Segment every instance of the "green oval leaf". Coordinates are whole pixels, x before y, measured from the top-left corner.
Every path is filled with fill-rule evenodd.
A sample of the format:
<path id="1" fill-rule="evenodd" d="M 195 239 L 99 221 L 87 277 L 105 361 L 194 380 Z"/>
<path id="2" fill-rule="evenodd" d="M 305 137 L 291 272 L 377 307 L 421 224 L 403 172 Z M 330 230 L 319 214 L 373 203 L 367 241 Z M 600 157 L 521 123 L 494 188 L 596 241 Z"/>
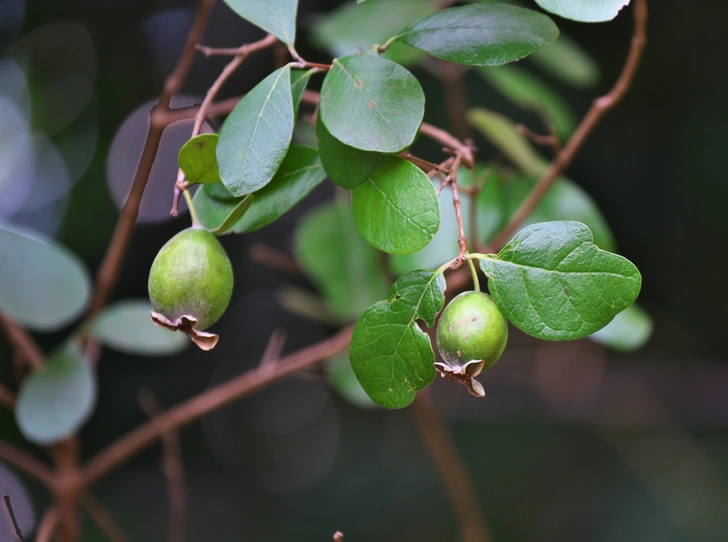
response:
<path id="1" fill-rule="evenodd" d="M 399 278 L 392 287 L 387 300 L 375 303 L 362 314 L 354 329 L 349 353 L 352 367 L 361 385 L 375 403 L 388 408 L 403 408 L 411 403 L 417 390 L 422 389 L 435 379 L 434 356 L 429 337 L 421 330 L 416 321 L 421 318 L 429 327 L 433 326 L 436 316 L 443 308 L 445 284 L 443 276 L 432 271 L 419 270 L 407 274 Z"/>
<path id="2" fill-rule="evenodd" d="M 593 88 L 600 80 L 600 69 L 595 60 L 587 53 L 572 39 L 562 33 L 559 38 L 551 42 L 528 57 L 529 60 L 536 64 L 550 75 L 562 82 L 578 88 Z"/>
<path id="3" fill-rule="evenodd" d="M 345 144 L 362 150 L 392 153 L 401 151 L 413 142 L 424 115 L 424 94 L 418 81 L 410 72 L 398 64 L 373 54 L 366 54 L 334 59 L 332 68 L 326 75 L 321 90 L 319 114 L 327 128 L 334 137 Z"/>
<path id="4" fill-rule="evenodd" d="M 80 259 L 56 242 L 25 232 L 0 227 L 0 304 L 0 311 L 12 319 L 30 328 L 45 331 L 54 331 L 75 319 L 87 305 L 90 297 L 91 287 L 88 273 Z"/>
<path id="5" fill-rule="evenodd" d="M 24 380 L 19 391 L 15 414 L 18 425 L 22 433 L 29 441 L 41 445 L 48 445 L 63 439 L 77 431 L 91 415 L 96 402 L 96 382 L 93 372 L 77 347 L 69 344 L 57 351 L 48 358 L 44 366 L 28 375 Z"/>
<path id="6" fill-rule="evenodd" d="M 629 4 L 630 0 L 535 0 L 537 4 L 545 10 L 564 18 L 582 22 L 604 22 L 614 19 L 622 8 Z"/>
<path id="7" fill-rule="evenodd" d="M 317 45 L 329 51 L 332 57 L 340 57 L 350 55 L 384 42 L 406 25 L 436 10 L 436 2 L 429 0 L 386 0 L 359 6 L 349 3 L 343 3 L 333 11 L 319 17 L 312 27 L 312 38 Z M 383 54 L 384 58 L 406 65 L 410 65 L 427 57 L 423 52 L 402 43 L 396 43 Z"/>
<path id="8" fill-rule="evenodd" d="M 418 269 L 427 268 L 436 268 L 455 257 L 459 250 L 458 240 L 459 236 L 458 226 L 452 203 L 452 191 L 448 185 L 440 192 L 439 197 L 442 213 L 439 229 L 429 244 L 415 253 L 408 255 L 395 255 L 391 257 L 391 266 L 396 273 L 401 274 Z M 505 198 L 502 180 L 495 169 L 478 164 L 473 171 L 461 166 L 457 178 L 459 186 L 471 187 L 475 184 L 483 186 L 477 196 L 477 238 L 487 241 L 502 227 L 505 216 Z M 466 232 L 470 236 L 471 213 L 472 207 L 469 196 L 461 196 L 461 215 L 463 223 L 467 228 Z M 436 177 L 433 182 L 436 187 L 442 181 Z"/>
<path id="9" fill-rule="evenodd" d="M 274 178 L 270 183 L 258 191 L 243 198 L 227 199 L 210 185 L 202 187 L 196 194 L 194 200 L 196 210 L 203 226 L 215 233 L 220 233 L 222 221 L 227 225 L 225 231 L 244 233 L 256 230 L 274 221 L 287 212 L 297 204 L 325 179 L 325 174 L 316 149 L 293 144 L 290 149 Z M 243 215 L 236 216 L 232 215 L 243 202 L 249 206 Z"/>
<path id="10" fill-rule="evenodd" d="M 305 273 L 312 281 L 323 296 L 334 315 L 345 320 L 352 320 L 356 318 L 377 299 L 381 299 L 387 293 L 387 286 L 378 261 L 376 251 L 362 239 L 358 233 L 350 211 L 339 204 L 329 204 L 317 208 L 305 216 L 298 225 L 294 240 L 294 249 L 298 260 Z"/>
<path id="11" fill-rule="evenodd" d="M 222 182 L 230 193 L 236 196 L 242 196 L 260 189 L 271 181 L 285 156 L 291 141 L 294 123 L 293 106 L 289 65 L 277 70 L 269 75 L 240 100 L 221 127 L 216 151 L 218 167 Z"/>
<path id="12" fill-rule="evenodd" d="M 557 37 L 559 33 L 558 29 L 548 16 L 535 11 L 506 4 L 487 3 L 448 8 L 424 17 L 401 30 L 396 38 L 441 59 L 466 65 L 483 66 L 496 66 L 523 58 Z"/>
<path id="13" fill-rule="evenodd" d="M 344 188 L 351 189 L 362 183 L 382 161 L 387 156 L 381 153 L 361 150 L 342 143 L 330 134 L 319 115 L 316 124 L 316 133 L 321 161 L 326 172 L 333 182 Z"/>
<path id="14" fill-rule="evenodd" d="M 311 77 L 315 71 L 313 68 L 309 70 L 291 70 L 291 86 L 292 100 L 294 112 L 294 119 L 296 117 L 303 94 L 306 89 Z"/>
<path id="15" fill-rule="evenodd" d="M 590 339 L 619 352 L 630 352 L 641 348 L 651 337 L 653 329 L 653 322 L 649 314 L 635 303 L 618 314 L 608 325 L 589 336 Z"/>
<path id="16" fill-rule="evenodd" d="M 425 173 L 408 161 L 395 157 L 388 157 L 370 175 L 366 180 L 352 191 L 352 210 L 357 227 L 364 238 L 375 247 L 390 254 L 408 254 L 418 251 L 429 243 L 438 230 L 440 222 L 440 205 L 434 186 Z"/>
<path id="17" fill-rule="evenodd" d="M 183 334 L 173 332 L 154 325 L 150 318 L 151 306 L 147 300 L 125 300 L 108 307 L 94 319 L 87 329 L 89 336 L 109 347 L 128 353 L 152 356 L 173 354 L 181 351 L 186 348 L 189 342 Z"/>
<path id="18" fill-rule="evenodd" d="M 559 94 L 541 80 L 515 65 L 506 65 L 496 68 L 484 68 L 479 70 L 479 74 L 508 99 L 524 109 L 533 111 L 541 117 L 545 125 L 553 125 L 560 138 L 565 139 L 570 135 L 576 124 L 575 118 L 569 107 Z"/>
<path id="19" fill-rule="evenodd" d="M 257 0 L 253 1 L 247 0 L 224 0 L 227 5 L 240 16 L 262 29 L 274 35 L 282 41 L 290 45 L 294 45 L 296 34 L 296 20 L 298 4 L 298 0 Z"/>
<path id="20" fill-rule="evenodd" d="M 637 268 L 626 258 L 600 249 L 592 243 L 592 233 L 585 225 L 577 222 L 559 221 L 531 225 L 520 231 L 496 256 L 480 260 L 480 266 L 487 277 L 490 294 L 508 320 L 524 332 L 544 340 L 571 340 L 585 337 L 604 327 L 619 313 L 635 301 L 641 288 L 641 276 Z"/>
<path id="21" fill-rule="evenodd" d="M 218 134 L 201 134 L 191 139 L 184 144 L 179 151 L 178 160 L 180 167 L 184 173 L 187 180 L 190 185 L 198 184 L 219 183 L 220 179 L 216 158 L 216 150 L 218 139 Z"/>

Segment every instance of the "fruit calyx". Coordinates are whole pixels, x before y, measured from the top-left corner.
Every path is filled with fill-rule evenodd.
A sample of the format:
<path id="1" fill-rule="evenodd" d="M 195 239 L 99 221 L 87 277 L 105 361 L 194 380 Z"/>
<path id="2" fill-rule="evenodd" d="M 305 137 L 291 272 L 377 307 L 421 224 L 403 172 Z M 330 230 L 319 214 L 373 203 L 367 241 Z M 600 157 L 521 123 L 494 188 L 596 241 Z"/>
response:
<path id="1" fill-rule="evenodd" d="M 161 314 L 153 311 L 150 313 L 153 324 L 173 331 L 179 331 L 188 335 L 193 342 L 201 349 L 207 351 L 213 349 L 216 345 L 219 339 L 217 334 L 202 331 L 195 329 L 198 324 L 197 319 L 190 315 L 182 315 L 174 321 L 171 321 Z"/>
<path id="2" fill-rule="evenodd" d="M 436 333 L 437 347 L 443 361 L 434 362 L 434 365 L 442 377 L 465 386 L 472 395 L 479 397 L 485 397 L 485 389 L 475 378 L 483 371 L 494 365 L 504 351 L 507 342 L 508 332 L 507 321 L 489 295 L 478 291 L 468 291 L 460 294 L 452 299 L 441 315 L 438 324 Z"/>

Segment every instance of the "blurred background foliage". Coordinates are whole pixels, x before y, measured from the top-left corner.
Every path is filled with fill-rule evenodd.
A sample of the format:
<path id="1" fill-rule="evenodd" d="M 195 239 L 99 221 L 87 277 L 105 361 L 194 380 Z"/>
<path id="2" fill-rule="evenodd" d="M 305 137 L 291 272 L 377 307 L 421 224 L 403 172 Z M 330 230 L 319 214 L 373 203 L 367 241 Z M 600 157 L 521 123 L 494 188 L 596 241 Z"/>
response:
<path id="1" fill-rule="evenodd" d="M 624 103 L 606 116 L 567 174 L 598 205 L 621 254 L 635 262 L 645 278 L 639 304 L 654 319 L 654 334 L 642 349 L 621 354 L 588 340 L 544 344 L 512 330 L 510 345 L 500 362 L 483 377 L 488 397 L 480 402 L 454 385 L 437 380 L 433 393 L 468 467 L 496 541 L 670 541 L 728 539 L 728 340 L 724 310 L 728 297 L 722 284 L 728 243 L 728 190 L 725 176 L 728 76 L 721 54 L 728 51 L 728 4 L 718 0 L 694 2 L 652 1 L 644 62 Z M 194 1 L 68 1 L 0 0 L 0 221 L 53 237 L 79 255 L 92 273 L 98 268 L 139 157 L 149 109 L 177 59 L 194 14 Z M 181 433 L 187 482 L 189 540 L 329 540 L 337 528 L 350 540 L 454 540 L 457 523 L 437 473 L 407 411 L 384 412 L 356 394 L 348 400 L 333 392 L 324 376 L 345 382 L 352 377 L 344 360 L 334 360 L 316 373 L 293 377 L 211 415 Z M 316 272 L 307 266 L 306 247 L 295 246 L 295 227 L 307 213 L 336 194 L 326 183 L 282 219 L 252 234 L 222 238 L 236 273 L 232 306 L 215 329 L 222 341 L 210 354 L 191 349 L 170 357 L 140 357 L 105 348 L 100 359 L 98 407 L 82 432 L 84 457 L 147 419 L 137 403 L 137 391 L 146 387 L 167 407 L 257 365 L 272 331 L 284 330 L 288 352 L 326 337 L 336 323 L 356 315 L 351 307 L 323 306 L 315 297 Z M 501 71 L 454 73 L 405 47 L 388 53 L 414 70 L 426 91 L 426 121 L 476 139 L 479 160 L 505 165 L 507 153 L 451 114 L 474 106 L 497 111 L 540 132 L 542 115 L 553 121 L 559 134 L 567 134 L 594 96 L 607 90 L 620 71 L 633 27 L 630 8 L 611 23 L 587 25 L 556 19 L 561 30 L 594 60 L 575 76 L 569 69 L 585 59 L 559 56 L 511 65 Z M 169 237 L 188 225 L 187 218 L 168 219 L 178 150 L 188 137 L 192 125 L 180 121 L 165 132 L 115 299 L 146 298 L 146 277 L 154 255 Z M 134 542 L 166 538 L 167 503 L 159 449 L 156 445 L 98 484 L 94 491 Z M 353 0 L 300 0 L 298 50 L 310 61 L 326 61 L 363 37 L 342 31 L 355 8 Z M 231 47 L 260 38 L 263 33 L 217 2 L 204 42 L 208 46 Z M 17 515 L 30 527 L 50 502 L 42 487 L 1 467 L 0 489 L 13 495 Z M 226 60 L 199 57 L 175 106 L 198 102 Z M 425 1 L 374 2 L 403 8 L 387 18 L 353 18 L 359 31 L 370 25 L 387 35 L 426 12 Z M 245 93 L 274 68 L 270 51 L 252 57 L 224 88 L 220 99 Z M 253 256 L 271 248 L 296 254 L 311 278 L 258 263 Z M 2 410 L 0 428 L 5 439 L 22 444 L 13 416 Z M 0 373 L 4 382 L 13 382 L 10 348 L 0 339 Z M 69 329 L 36 335 L 46 352 L 62 343 Z M 545 84 L 549 98 L 535 109 L 528 91 Z M 437 161 L 437 145 L 420 140 L 416 154 Z M 105 539 L 87 517 L 84 541 Z M 454 99 L 448 77 L 463 78 L 463 95 Z M 296 133 L 297 142 L 312 142 L 313 129 L 303 124 Z M 378 300 L 387 286 L 373 279 L 366 286 Z M 341 302 L 342 285 L 330 284 L 333 298 Z M 369 302 L 354 295 L 358 311 Z M 488 216 L 481 217 L 481 227 L 493 227 Z M 394 261 L 398 271 L 413 264 Z M 453 210 L 443 204 L 444 221 Z"/>

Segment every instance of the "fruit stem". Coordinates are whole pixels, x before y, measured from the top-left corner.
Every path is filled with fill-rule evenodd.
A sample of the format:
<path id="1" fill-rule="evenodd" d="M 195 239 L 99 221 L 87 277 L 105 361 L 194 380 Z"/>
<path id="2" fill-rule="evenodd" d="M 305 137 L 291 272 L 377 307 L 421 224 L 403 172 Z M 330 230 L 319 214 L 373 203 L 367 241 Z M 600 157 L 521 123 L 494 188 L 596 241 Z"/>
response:
<path id="1" fill-rule="evenodd" d="M 188 190 L 186 188 L 183 192 L 185 199 L 189 209 L 192 221 L 192 226 L 199 226 L 201 225 L 199 221 L 198 216 L 195 209 L 192 198 Z"/>
<path id="2" fill-rule="evenodd" d="M 478 278 L 475 266 L 473 263 L 472 259 L 468 259 L 467 262 L 470 268 L 472 276 L 475 291 L 480 291 L 479 279 Z"/>

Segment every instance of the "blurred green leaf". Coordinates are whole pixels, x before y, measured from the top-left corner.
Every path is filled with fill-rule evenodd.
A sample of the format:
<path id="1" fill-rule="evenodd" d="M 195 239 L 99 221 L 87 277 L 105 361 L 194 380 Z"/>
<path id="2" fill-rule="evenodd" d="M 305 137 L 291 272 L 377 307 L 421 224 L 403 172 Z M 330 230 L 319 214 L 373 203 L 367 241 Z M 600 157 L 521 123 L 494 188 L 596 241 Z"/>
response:
<path id="1" fill-rule="evenodd" d="M 653 321 L 649 314 L 636 303 L 631 305 L 621 312 L 605 327 L 589 336 L 589 338 L 596 342 L 620 352 L 630 352 L 641 348 L 651 337 L 653 329 Z"/>
<path id="2" fill-rule="evenodd" d="M 397 35 L 397 39 L 441 59 L 466 65 L 483 66 L 496 66 L 523 58 L 557 37 L 559 33 L 558 29 L 548 16 L 535 11 L 506 4 L 477 4 L 448 8 L 426 16 L 401 30 Z"/>
<path id="3" fill-rule="evenodd" d="M 167 330 L 153 324 L 150 318 L 151 306 L 147 300 L 126 300 L 115 303 L 102 311 L 89 326 L 88 331 L 89 336 L 110 347 L 127 353 L 151 356 L 175 354 L 185 349 L 189 342 L 183 334 L 178 333 Z"/>
<path id="4" fill-rule="evenodd" d="M 372 303 L 386 294 L 387 286 L 374 249 L 364 241 L 358 233 L 349 209 L 339 204 L 332 203 L 317 208 L 305 216 L 300 222 L 297 228 L 294 241 L 295 253 L 302 268 L 323 295 L 332 311 L 341 318 L 351 320 L 356 318 Z"/>
<path id="5" fill-rule="evenodd" d="M 260 189 L 271 181 L 285 156 L 291 141 L 294 123 L 292 95 L 290 77 L 290 67 L 286 66 L 277 70 L 269 75 L 240 100 L 221 127 L 217 148 L 217 161 L 222 182 L 233 195 L 242 196 Z"/>
<path id="6" fill-rule="evenodd" d="M 343 4 L 330 13 L 321 16 L 312 27 L 313 40 L 321 47 L 329 51 L 333 57 L 342 57 L 366 50 L 376 44 L 382 44 L 402 28 L 415 20 L 436 10 L 436 3 L 432 0 L 386 0 L 363 5 Z M 427 57 L 424 53 L 405 44 L 397 44 L 384 53 L 383 57 L 404 65 L 410 65 Z"/>
<path id="7" fill-rule="evenodd" d="M 377 302 L 362 314 L 354 329 L 349 354 L 352 367 L 361 385 L 375 403 L 388 408 L 403 408 L 411 403 L 417 390 L 422 389 L 435 379 L 434 356 L 429 337 L 420 328 L 416 321 L 421 318 L 428 326 L 433 326 L 437 315 L 443 309 L 445 284 L 443 276 L 432 271 L 420 270 L 401 276 L 391 288 L 387 300 Z"/>
<path id="8" fill-rule="evenodd" d="M 515 125 L 511 120 L 497 113 L 480 108 L 469 110 L 469 120 L 481 132 L 528 176 L 514 176 L 504 184 L 506 192 L 504 213 L 507 217 L 511 216 L 530 193 L 538 178 L 546 171 L 548 164 L 533 148 L 528 140 L 516 130 Z M 592 231 L 595 243 L 604 250 L 613 251 L 616 247 L 616 242 L 607 222 L 596 204 L 582 189 L 565 177 L 560 177 L 542 199 L 524 224 L 557 220 L 571 220 L 585 223 Z"/>
<path id="9" fill-rule="evenodd" d="M 637 268 L 626 258 L 600 249 L 592 243 L 592 234 L 586 226 L 577 222 L 559 221 L 531 225 L 519 231 L 497 256 L 479 260 L 481 268 L 488 278 L 489 292 L 507 319 L 527 334 L 546 340 L 571 340 L 585 337 L 604 327 L 619 313 L 635 301 L 641 288 L 641 276 Z"/>
<path id="10" fill-rule="evenodd" d="M 332 358 L 326 361 L 324 366 L 332 387 L 346 400 L 352 404 L 361 408 L 372 408 L 377 406 L 367 394 L 357 379 L 347 355 Z"/>
<path id="11" fill-rule="evenodd" d="M 296 20 L 298 4 L 298 0 L 257 0 L 253 1 L 245 0 L 224 0 L 227 5 L 240 16 L 264 30 L 274 35 L 281 41 L 290 45 L 294 45 L 296 34 Z"/>
<path id="12" fill-rule="evenodd" d="M 546 162 L 534 149 L 528 140 L 516 130 L 515 125 L 510 119 L 498 113 L 482 108 L 474 108 L 469 110 L 467 116 L 470 123 L 479 131 L 509 159 L 528 175 L 540 175 L 546 167 Z"/>
<path id="13" fill-rule="evenodd" d="M 362 183 L 382 161 L 387 156 L 381 153 L 361 150 L 344 144 L 329 133 L 319 114 L 316 125 L 316 133 L 321 160 L 326 173 L 333 182 L 344 188 L 351 189 Z"/>
<path id="14" fill-rule="evenodd" d="M 431 181 L 423 171 L 411 163 L 398 157 L 387 157 L 369 176 L 366 180 L 352 191 L 352 211 L 357 227 L 364 238 L 375 247 L 390 254 L 409 254 L 419 250 L 429 243 L 439 228 L 440 220 L 440 208 L 435 189 Z"/>
<path id="15" fill-rule="evenodd" d="M 560 138 L 565 139 L 570 135 L 577 123 L 569 107 L 554 90 L 540 80 L 519 67 L 512 65 L 507 65 L 496 68 L 483 68 L 477 72 L 507 98 L 524 109 L 531 110 L 540 115 L 546 125 L 552 124 Z"/>
<path id="16" fill-rule="evenodd" d="M 535 0 L 537 4 L 545 10 L 565 18 L 581 22 L 604 22 L 614 19 L 622 8 L 629 4 L 629 0 Z"/>
<path id="17" fill-rule="evenodd" d="M 326 178 L 316 149 L 298 145 L 291 145 L 273 180 L 263 188 L 243 198 L 224 199 L 212 192 L 214 185 L 203 186 L 196 194 L 194 199 L 195 207 L 201 222 L 206 228 L 219 234 L 223 219 L 227 226 L 224 231 L 244 233 L 256 230 L 274 221 L 287 212 L 297 204 Z M 233 217 L 233 213 L 244 203 L 250 206 L 243 214 Z"/>
<path id="18" fill-rule="evenodd" d="M 528 59 L 555 78 L 562 82 L 578 88 L 592 88 L 599 82 L 600 76 L 599 66 L 588 53 L 583 50 L 578 43 L 562 33 L 558 39 L 551 42 L 528 57 Z"/>
<path id="19" fill-rule="evenodd" d="M 190 185 L 198 184 L 219 183 L 220 179 L 216 158 L 216 150 L 218 139 L 218 134 L 202 134 L 190 139 L 184 144 L 179 151 L 178 160 L 180 167 L 184 173 L 187 180 Z"/>
<path id="20" fill-rule="evenodd" d="M 54 331 L 78 317 L 89 301 L 91 290 L 90 276 L 79 258 L 54 241 L 30 233 L 0 226 L 0 306 L 0 312 L 23 325 L 42 331 Z"/>
<path id="21" fill-rule="evenodd" d="M 400 65 L 372 54 L 366 54 L 334 59 L 332 68 L 326 75 L 321 90 L 319 114 L 330 133 L 341 142 L 362 150 L 390 153 L 401 151 L 413 142 L 423 118 L 425 98 L 418 80 L 407 70 Z"/>
<path id="22" fill-rule="evenodd" d="M 93 411 L 96 399 L 96 382 L 93 372 L 76 346 L 68 344 L 55 352 L 49 357 L 43 367 L 30 373 L 23 381 L 19 392 L 15 413 L 18 426 L 25 437 L 35 444 L 48 445 L 63 439 L 77 431 L 86 421 Z"/>

